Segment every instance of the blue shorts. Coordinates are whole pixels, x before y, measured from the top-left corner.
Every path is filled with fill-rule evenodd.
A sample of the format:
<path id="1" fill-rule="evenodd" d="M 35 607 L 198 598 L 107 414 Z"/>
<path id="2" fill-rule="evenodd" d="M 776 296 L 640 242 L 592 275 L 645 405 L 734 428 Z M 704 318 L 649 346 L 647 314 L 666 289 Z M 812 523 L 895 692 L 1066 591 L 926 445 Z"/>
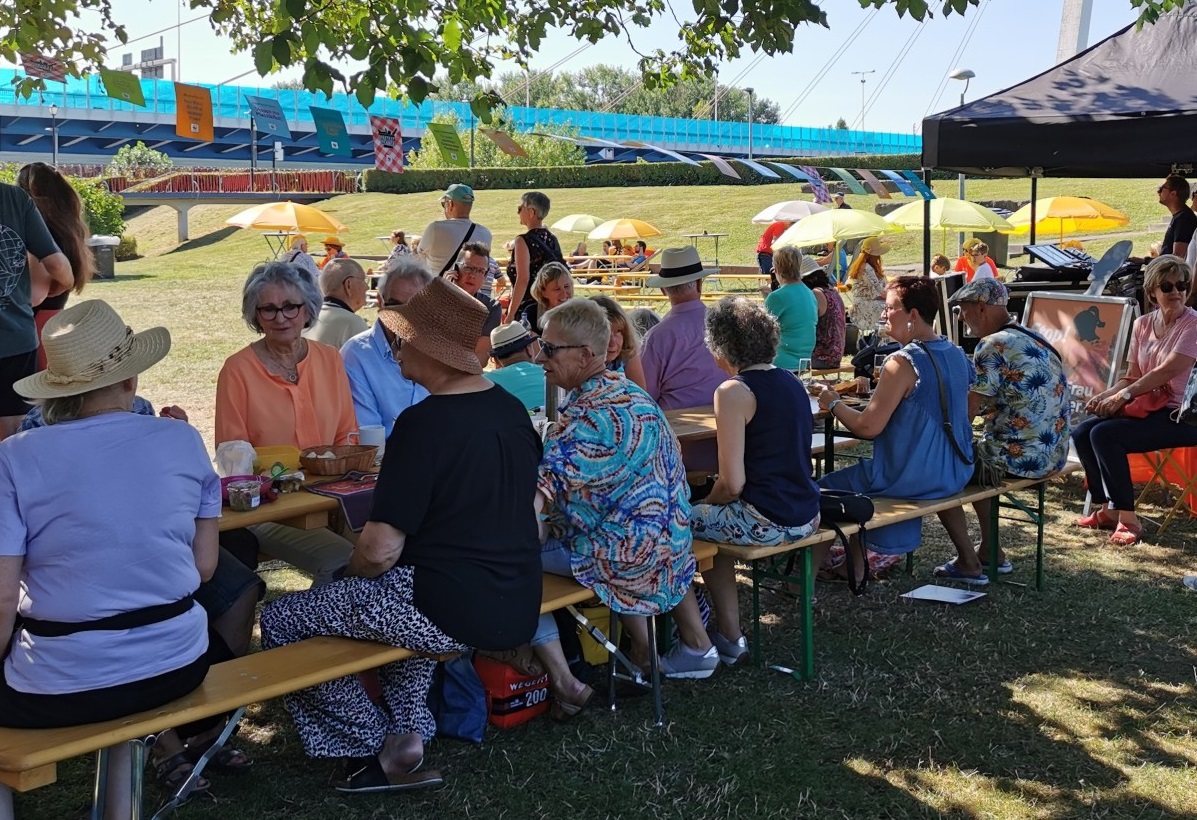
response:
<path id="1" fill-rule="evenodd" d="M 260 577 L 225 548 L 220 547 L 217 567 L 211 579 L 202 583 L 193 598 L 206 610 L 210 623 L 224 614 L 250 589 L 256 586 L 258 601 L 262 600 L 265 594 L 266 586 Z"/>

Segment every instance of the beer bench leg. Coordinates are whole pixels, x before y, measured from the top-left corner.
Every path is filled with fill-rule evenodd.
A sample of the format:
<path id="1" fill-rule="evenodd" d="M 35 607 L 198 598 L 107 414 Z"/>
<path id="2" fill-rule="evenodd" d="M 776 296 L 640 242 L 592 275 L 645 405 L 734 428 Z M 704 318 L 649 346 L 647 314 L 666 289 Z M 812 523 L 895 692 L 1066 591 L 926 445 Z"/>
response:
<path id="1" fill-rule="evenodd" d="M 796 551 L 801 555 L 790 553 L 776 558 L 786 560 L 787 564 L 784 569 L 774 569 L 768 562 L 772 559 L 756 559 L 751 562 L 752 574 L 752 602 L 753 634 L 752 643 L 753 665 L 765 667 L 762 648 L 760 592 L 762 580 L 767 578 L 785 583 L 796 582 L 801 591 L 798 611 L 801 619 L 800 642 L 800 656 L 797 670 L 779 666 L 768 666 L 769 669 L 791 675 L 795 680 L 808 681 L 814 679 L 813 604 L 815 575 L 811 548 L 804 548 Z M 794 561 L 798 562 L 798 576 L 791 574 Z"/>

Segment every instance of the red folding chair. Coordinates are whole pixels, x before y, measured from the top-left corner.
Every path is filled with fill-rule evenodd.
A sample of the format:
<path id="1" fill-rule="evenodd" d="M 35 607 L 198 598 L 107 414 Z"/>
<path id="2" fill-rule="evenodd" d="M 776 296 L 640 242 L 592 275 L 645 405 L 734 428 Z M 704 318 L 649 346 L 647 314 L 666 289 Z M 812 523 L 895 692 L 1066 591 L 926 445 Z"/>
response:
<path id="1" fill-rule="evenodd" d="M 1174 503 L 1160 524 L 1158 532 L 1163 533 L 1173 519 L 1183 508 L 1188 507 L 1191 513 L 1193 500 L 1197 497 L 1197 447 L 1171 448 L 1140 455 L 1151 466 L 1152 473 L 1136 502 L 1136 506 L 1141 505 L 1150 489 L 1157 483 L 1171 493 L 1177 490 Z"/>

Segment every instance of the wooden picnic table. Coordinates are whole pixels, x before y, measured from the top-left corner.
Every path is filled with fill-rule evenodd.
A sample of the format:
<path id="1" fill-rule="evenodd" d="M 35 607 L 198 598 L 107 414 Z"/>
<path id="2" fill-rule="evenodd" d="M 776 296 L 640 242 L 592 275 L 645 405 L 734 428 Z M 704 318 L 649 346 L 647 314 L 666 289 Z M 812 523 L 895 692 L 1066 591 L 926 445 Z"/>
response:
<path id="1" fill-rule="evenodd" d="M 302 529 L 315 529 L 329 526 L 329 512 L 339 508 L 339 501 L 334 498 L 301 490 L 295 492 L 278 495 L 275 501 L 263 504 L 248 512 L 237 512 L 225 507 L 219 522 L 219 531 L 227 531 L 265 523 L 275 523 Z"/>

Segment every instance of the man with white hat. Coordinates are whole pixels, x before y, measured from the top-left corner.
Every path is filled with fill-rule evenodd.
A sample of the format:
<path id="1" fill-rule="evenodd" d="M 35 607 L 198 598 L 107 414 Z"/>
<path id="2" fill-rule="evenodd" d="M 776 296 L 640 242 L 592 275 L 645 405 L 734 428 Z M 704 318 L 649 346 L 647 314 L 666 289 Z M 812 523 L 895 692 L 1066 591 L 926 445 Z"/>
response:
<path id="1" fill-rule="evenodd" d="M 1068 458 L 1070 430 L 1070 392 L 1060 355 L 1044 337 L 1010 320 L 1007 307 L 1009 296 L 1005 284 L 992 277 L 983 277 L 962 286 L 948 302 L 959 309 L 962 320 L 980 340 L 973 357 L 977 378 L 968 395 L 969 416 L 982 416 L 983 423 L 976 447 L 978 470 L 983 463 L 1005 475 L 1021 478 L 1041 478 L 1061 469 Z M 981 540 L 977 551 L 970 540 L 962 507 L 939 513 L 959 556 L 936 569 L 934 574 L 978 586 L 989 582 L 984 570 L 991 549 L 989 527 L 991 501 L 987 499 L 973 504 L 980 523 Z M 998 555 L 998 574 L 1006 574 L 1014 569 L 1003 553 Z"/>
<path id="2" fill-rule="evenodd" d="M 426 260 L 434 276 L 440 276 L 447 272 L 458 258 L 460 252 L 467 242 L 476 242 L 488 248 L 494 247 L 490 230 L 471 220 L 470 216 L 475 198 L 474 190 L 468 185 L 456 183 L 449 186 L 441 196 L 440 203 L 445 218 L 429 223 L 421 235 L 418 253 Z"/>
<path id="3" fill-rule="evenodd" d="M 498 364 L 497 369 L 486 372 L 484 376 L 509 392 L 521 401 L 528 410 L 534 410 L 545 406 L 545 378 L 543 366 L 533 361 L 539 350 L 538 338 L 520 323 L 510 323 L 498 327 L 490 332 L 491 356 Z"/>
<path id="4" fill-rule="evenodd" d="M 660 288 L 669 301 L 671 309 L 664 319 L 647 333 L 643 341 L 642 358 L 649 395 L 665 410 L 707 405 L 712 403 L 715 390 L 726 378 L 705 345 L 705 329 L 706 309 L 701 300 L 702 279 L 718 270 L 704 268 L 694 247 L 664 249 L 660 255 L 660 269 L 658 274 L 647 278 L 645 286 Z"/>

